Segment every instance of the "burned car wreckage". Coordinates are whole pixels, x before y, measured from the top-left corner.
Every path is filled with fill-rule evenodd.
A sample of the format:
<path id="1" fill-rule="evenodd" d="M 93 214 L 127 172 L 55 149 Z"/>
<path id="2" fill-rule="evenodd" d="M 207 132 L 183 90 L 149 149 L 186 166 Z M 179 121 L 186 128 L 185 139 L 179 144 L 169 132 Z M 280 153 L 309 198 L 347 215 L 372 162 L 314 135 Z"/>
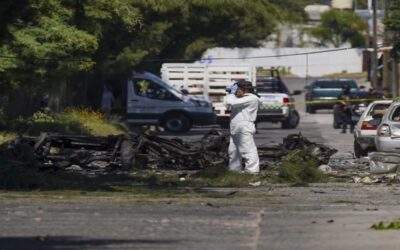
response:
<path id="1" fill-rule="evenodd" d="M 191 170 L 203 169 L 209 166 L 222 165 L 226 166 L 228 157 L 227 152 L 230 136 L 211 129 L 200 141 L 183 141 L 177 138 L 164 138 L 151 133 L 145 133 L 104 137 L 84 136 L 77 136 L 43 133 L 38 137 L 31 137 L 23 136 L 0 146 L 0 154 L 8 160 L 16 164 L 35 166 L 43 170 L 60 170 L 75 166 L 82 168 L 98 168 L 102 165 L 105 170 L 117 170 L 128 171 L 136 169 L 158 169 Z M 316 157 L 321 164 L 327 164 L 331 155 L 337 151 L 324 145 L 311 142 L 299 134 L 293 134 L 283 139 L 283 143 L 275 146 L 258 147 L 261 165 L 263 169 L 274 163 L 278 162 L 291 151 L 298 149 L 309 149 L 312 155 Z"/>

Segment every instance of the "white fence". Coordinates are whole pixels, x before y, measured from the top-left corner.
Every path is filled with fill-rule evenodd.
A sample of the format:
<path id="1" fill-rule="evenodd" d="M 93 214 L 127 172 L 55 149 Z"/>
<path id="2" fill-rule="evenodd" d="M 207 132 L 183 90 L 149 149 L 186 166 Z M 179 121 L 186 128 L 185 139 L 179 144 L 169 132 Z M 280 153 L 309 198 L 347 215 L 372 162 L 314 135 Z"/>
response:
<path id="1" fill-rule="evenodd" d="M 226 95 L 226 88 L 231 86 L 232 84 L 240 79 L 251 81 L 255 86 L 256 74 L 255 66 L 249 65 L 238 65 L 237 63 L 233 65 L 227 65 L 180 63 L 166 63 L 162 65 L 161 72 L 161 78 L 169 84 L 179 89 L 184 89 L 188 90 L 190 95 L 201 96 L 211 101 L 218 115 L 225 115 L 226 108 L 224 104 L 224 100 Z"/>

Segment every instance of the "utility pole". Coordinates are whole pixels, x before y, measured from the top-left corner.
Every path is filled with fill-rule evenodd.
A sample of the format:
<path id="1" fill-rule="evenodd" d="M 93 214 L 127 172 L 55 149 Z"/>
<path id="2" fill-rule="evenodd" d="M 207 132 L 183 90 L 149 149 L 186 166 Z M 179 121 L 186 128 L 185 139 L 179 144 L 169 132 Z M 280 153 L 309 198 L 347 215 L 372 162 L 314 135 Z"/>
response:
<path id="1" fill-rule="evenodd" d="M 390 50 L 386 49 L 388 46 L 388 39 L 389 41 L 387 29 L 386 31 L 386 28 L 383 32 L 383 47 L 384 45 L 383 52 L 383 70 L 382 77 L 383 93 L 385 96 L 389 96 L 389 89 L 390 88 L 392 90 L 390 94 L 393 98 L 394 97 L 393 93 L 393 85 L 389 86 L 389 78 L 390 80 L 389 72 L 389 68 Z M 387 15 L 388 7 L 388 0 L 385 0 L 384 3 L 383 9 L 385 12 L 385 16 Z"/>
<path id="2" fill-rule="evenodd" d="M 373 20 L 373 48 L 372 61 L 373 73 L 373 77 L 372 86 L 376 88 L 378 87 L 378 77 L 377 73 L 378 69 L 378 58 L 377 39 L 377 7 L 376 0 L 372 0 L 372 4 Z"/>

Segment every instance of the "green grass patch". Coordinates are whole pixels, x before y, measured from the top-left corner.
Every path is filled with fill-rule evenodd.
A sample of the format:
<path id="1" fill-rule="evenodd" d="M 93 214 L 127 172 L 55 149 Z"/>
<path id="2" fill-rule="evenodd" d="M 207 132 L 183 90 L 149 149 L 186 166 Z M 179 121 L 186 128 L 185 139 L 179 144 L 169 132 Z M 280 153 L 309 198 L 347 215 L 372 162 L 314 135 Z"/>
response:
<path id="1" fill-rule="evenodd" d="M 196 186 L 213 187 L 238 187 L 249 186 L 249 183 L 254 182 L 261 181 L 263 177 L 259 176 L 254 176 L 249 174 L 236 172 L 230 170 L 225 166 L 218 165 L 216 166 L 212 166 L 198 172 L 198 173 L 194 174 L 187 178 L 186 185 Z"/>
<path id="2" fill-rule="evenodd" d="M 395 220 L 397 221 L 394 221 L 386 223 L 382 221 L 376 224 L 373 224 L 371 227 L 371 229 L 378 230 L 400 230 L 400 220 Z"/>
<path id="3" fill-rule="evenodd" d="M 319 166 L 318 161 L 311 153 L 308 149 L 305 150 L 296 150 L 290 153 L 282 160 L 281 164 L 277 168 L 279 180 L 278 178 L 277 181 L 283 183 L 287 182 L 292 183 L 305 183 L 328 182 L 328 176 L 318 169 Z"/>
<path id="4" fill-rule="evenodd" d="M 36 136 L 43 132 L 59 133 L 64 134 L 105 136 L 126 133 L 129 129 L 124 125 L 118 122 L 117 118 L 106 118 L 103 113 L 89 109 L 73 108 L 69 108 L 58 114 L 51 114 L 39 111 L 29 118 L 25 119 L 17 119 L 16 121 L 12 122 L 10 126 L 12 130 L 22 134 L 27 134 Z"/>
<path id="5" fill-rule="evenodd" d="M 8 141 L 10 141 L 16 138 L 18 136 L 14 133 L 2 132 L 0 132 L 0 145 Z"/>

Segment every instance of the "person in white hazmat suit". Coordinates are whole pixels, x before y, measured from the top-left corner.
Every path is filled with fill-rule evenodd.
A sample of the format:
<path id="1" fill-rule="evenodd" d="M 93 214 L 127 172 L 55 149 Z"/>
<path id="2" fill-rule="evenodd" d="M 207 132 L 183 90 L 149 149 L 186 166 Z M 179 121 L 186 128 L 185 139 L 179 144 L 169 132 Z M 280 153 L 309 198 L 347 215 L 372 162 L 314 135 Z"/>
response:
<path id="1" fill-rule="evenodd" d="M 258 108 L 261 103 L 259 97 L 255 93 L 251 82 L 241 80 L 233 85 L 229 90 L 229 94 L 226 100 L 226 105 L 231 108 L 230 131 L 230 142 L 228 151 L 229 157 L 229 168 L 234 171 L 242 171 L 242 161 L 244 161 L 245 165 L 244 171 L 251 174 L 255 174 L 259 173 L 259 159 L 256 145 L 253 138 L 256 131 L 254 122 L 256 121 Z"/>

